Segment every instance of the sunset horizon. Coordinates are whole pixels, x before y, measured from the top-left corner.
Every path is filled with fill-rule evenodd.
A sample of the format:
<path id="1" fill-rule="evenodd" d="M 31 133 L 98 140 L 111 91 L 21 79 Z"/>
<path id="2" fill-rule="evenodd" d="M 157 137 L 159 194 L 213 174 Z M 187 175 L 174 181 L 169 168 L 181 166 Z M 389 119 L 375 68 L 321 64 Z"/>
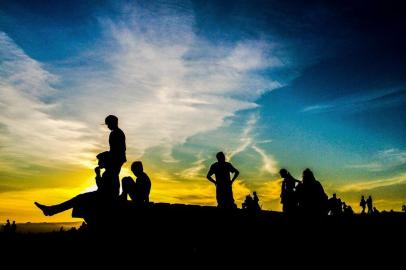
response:
<path id="1" fill-rule="evenodd" d="M 249 193 L 257 192 L 262 210 L 282 211 L 280 169 L 285 168 L 298 180 L 302 180 L 302 172 L 309 167 L 329 198 L 335 193 L 357 213 L 361 213 L 360 196 L 372 196 L 374 205 L 380 211 L 401 211 L 406 202 L 406 44 L 404 6 L 400 1 L 343 2 L 338 3 L 274 1 L 41 1 L 16 0 L 0 3 L 0 218 L 2 223 L 8 219 L 19 222 L 77 222 L 82 220 L 71 216 L 71 210 L 47 217 L 33 203 L 40 202 L 48 205 L 60 203 L 82 193 L 96 190 L 95 169 L 98 165 L 97 155 L 109 149 L 109 128 L 104 124 L 107 115 L 115 115 L 126 139 L 126 161 L 121 169 L 119 180 L 126 176 L 135 178 L 130 165 L 135 161 L 141 161 L 152 183 L 150 202 L 216 206 L 216 188 L 206 177 L 211 165 L 217 161 L 216 154 L 221 151 L 240 174 L 232 185 L 235 202 L 239 209 Z"/>

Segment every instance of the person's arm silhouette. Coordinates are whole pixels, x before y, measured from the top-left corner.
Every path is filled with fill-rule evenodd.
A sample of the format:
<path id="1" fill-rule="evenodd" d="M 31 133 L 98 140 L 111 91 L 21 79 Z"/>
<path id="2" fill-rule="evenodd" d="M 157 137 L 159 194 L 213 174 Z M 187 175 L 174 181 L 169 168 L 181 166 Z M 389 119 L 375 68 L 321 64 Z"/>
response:
<path id="1" fill-rule="evenodd" d="M 232 180 L 231 178 L 231 183 L 232 183 L 237 179 L 239 175 L 239 171 L 234 167 L 230 164 L 229 166 L 230 172 L 234 174 Z"/>
<path id="2" fill-rule="evenodd" d="M 212 175 L 216 173 L 215 172 L 213 166 L 214 165 L 212 165 L 209 170 L 208 174 L 207 175 L 207 179 L 211 182 L 216 185 L 216 181 L 212 178 Z"/>
<path id="3" fill-rule="evenodd" d="M 100 188 L 102 178 L 100 172 L 100 167 L 98 166 L 94 168 L 96 175 L 96 177 L 95 178 L 97 187 Z"/>

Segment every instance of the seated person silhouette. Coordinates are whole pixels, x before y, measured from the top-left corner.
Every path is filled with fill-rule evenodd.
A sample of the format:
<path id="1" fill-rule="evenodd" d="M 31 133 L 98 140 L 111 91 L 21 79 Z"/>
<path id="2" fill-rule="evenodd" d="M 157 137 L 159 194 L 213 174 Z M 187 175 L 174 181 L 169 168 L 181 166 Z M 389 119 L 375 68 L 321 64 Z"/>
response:
<path id="1" fill-rule="evenodd" d="M 143 169 L 142 161 L 136 161 L 132 163 L 131 169 L 135 176 L 137 177 L 135 183 L 132 178 L 127 176 L 122 179 L 122 187 L 123 191 L 120 196 L 122 200 L 127 200 L 127 194 L 136 205 L 148 205 L 149 201 L 149 196 L 151 188 L 151 183 L 150 179 Z"/>
<path id="2" fill-rule="evenodd" d="M 238 176 L 240 171 L 233 167 L 231 163 L 227 162 L 225 156 L 223 152 L 219 152 L 216 156 L 218 162 L 212 164 L 207 175 L 207 179 L 211 182 L 215 184 L 216 188 L 216 197 L 219 208 L 225 208 L 227 209 L 236 208 L 234 201 L 232 189 L 232 185 Z M 230 179 L 230 173 L 234 174 L 232 179 Z M 215 176 L 215 181 L 212 177 L 213 173 Z"/>
<path id="3" fill-rule="evenodd" d="M 48 206 L 35 202 L 36 206 L 43 211 L 44 215 L 51 216 L 56 214 L 73 208 L 82 212 L 92 211 L 98 208 L 106 206 L 114 202 L 117 197 L 118 199 L 120 185 L 118 175 L 114 171 L 114 170 L 109 152 L 104 152 L 97 155 L 98 163 L 98 167 L 95 168 L 96 176 L 97 191 L 81 194 L 71 199 L 60 204 Z M 100 169 L 105 169 L 104 173 L 100 175 Z"/>

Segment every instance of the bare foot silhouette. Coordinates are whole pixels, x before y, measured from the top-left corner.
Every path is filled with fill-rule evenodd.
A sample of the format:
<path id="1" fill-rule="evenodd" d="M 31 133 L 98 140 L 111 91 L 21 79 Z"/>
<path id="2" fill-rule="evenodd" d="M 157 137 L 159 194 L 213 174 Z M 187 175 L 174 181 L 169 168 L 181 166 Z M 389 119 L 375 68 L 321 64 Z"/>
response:
<path id="1" fill-rule="evenodd" d="M 42 211 L 45 216 L 52 216 L 53 214 L 51 210 L 51 207 L 49 206 L 44 205 L 37 202 L 34 202 L 35 205 Z"/>

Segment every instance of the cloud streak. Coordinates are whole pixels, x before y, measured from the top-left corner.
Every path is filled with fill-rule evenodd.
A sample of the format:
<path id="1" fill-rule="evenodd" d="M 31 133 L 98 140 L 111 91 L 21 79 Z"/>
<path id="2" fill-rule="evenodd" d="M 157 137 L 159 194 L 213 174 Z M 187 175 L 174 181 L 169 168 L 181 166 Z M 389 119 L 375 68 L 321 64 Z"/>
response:
<path id="1" fill-rule="evenodd" d="M 257 144 L 268 143 L 272 140 L 268 140 L 256 142 L 256 141 L 252 133 L 255 126 L 258 120 L 258 115 L 254 113 L 251 113 L 246 123 L 246 125 L 242 132 L 240 139 L 241 144 L 229 154 L 228 158 L 231 159 L 232 157 L 245 151 L 248 149 L 253 149 L 260 157 L 262 162 L 261 171 L 266 173 L 275 174 L 278 172 L 278 167 L 277 162 L 273 156 L 266 153 L 265 149 L 264 149 Z"/>
<path id="2" fill-rule="evenodd" d="M 356 192 L 368 190 L 395 185 L 403 184 L 406 183 L 406 174 L 404 173 L 390 178 L 378 180 L 353 183 L 341 186 L 339 189 L 340 192 Z"/>
<path id="3" fill-rule="evenodd" d="M 400 105 L 406 101 L 406 90 L 402 89 L 383 89 L 385 90 L 372 91 L 367 94 L 359 94 L 359 93 L 343 97 L 329 102 L 308 106 L 302 109 L 302 112 L 307 113 L 322 113 L 335 112 L 337 111 L 349 113 L 364 111 L 372 109 L 389 107 L 396 106 Z"/>
<path id="4" fill-rule="evenodd" d="M 1 65 L 0 139 L 2 143 L 2 156 L 2 160 L 20 160 L 9 165 L 2 161 L 1 167 L 10 169 L 26 160 L 45 166 L 60 162 L 70 162 L 90 165 L 96 152 L 106 148 L 108 132 L 100 127 L 105 115 L 116 114 L 120 119 L 120 125 L 126 133 L 129 156 L 140 157 L 148 149 L 159 146 L 167 149 L 163 161 L 176 162 L 171 155 L 171 149 L 194 135 L 216 129 L 222 126 L 225 120 L 240 111 L 257 107 L 256 101 L 262 94 L 280 86 L 277 82 L 256 72 L 281 65 L 281 61 L 269 55 L 273 45 L 254 40 L 243 40 L 227 45 L 214 45 L 196 35 L 192 29 L 194 17 L 192 13 L 176 14 L 169 11 L 159 18 L 138 8 L 121 20 L 99 19 L 105 31 L 101 45 L 90 49 L 92 53 L 85 53 L 80 66 L 68 62 L 70 66 L 46 69 L 42 64 L 26 55 L 4 32 L 0 36 Z"/>
<path id="5" fill-rule="evenodd" d="M 58 105 L 57 103 L 48 103 L 44 101 L 47 97 L 55 95 L 57 91 L 52 85 L 58 80 L 56 76 L 45 70 L 42 65 L 28 56 L 4 33 L 0 32 L 0 135 L 1 153 L 0 166 L 2 170 L 18 173 L 19 169 L 34 165 L 49 167 L 61 163 L 81 163 L 90 158 L 87 154 L 87 150 L 93 146 L 87 138 L 86 126 L 78 121 L 64 119 L 55 115 Z"/>
<path id="6" fill-rule="evenodd" d="M 364 169 L 373 172 L 378 172 L 386 170 L 395 168 L 396 167 L 401 166 L 406 164 L 406 151 L 394 148 L 379 151 L 373 156 L 371 161 L 367 163 L 357 164 L 351 164 L 346 167 L 350 168 L 359 169 Z"/>
<path id="7" fill-rule="evenodd" d="M 243 40 L 231 45 L 214 45 L 193 33 L 193 14 L 179 15 L 168 13 L 165 18 L 155 18 L 150 14 L 144 14 L 141 9 L 122 21 L 102 20 L 106 30 L 105 35 L 108 49 L 100 49 L 97 57 L 103 59 L 104 69 L 101 73 L 96 67 L 85 73 L 73 75 L 80 86 L 71 99 L 78 115 L 84 116 L 89 123 L 98 121 L 100 117 L 109 113 L 117 114 L 128 136 L 129 152 L 136 156 L 140 156 L 149 148 L 158 146 L 165 147 L 170 150 L 174 145 L 181 144 L 194 135 L 216 129 L 222 126 L 226 118 L 233 116 L 236 112 L 257 107 L 256 101 L 262 94 L 280 86 L 278 82 L 258 74 L 256 72 L 280 65 L 279 59 L 268 56 L 271 45 L 261 41 Z"/>

